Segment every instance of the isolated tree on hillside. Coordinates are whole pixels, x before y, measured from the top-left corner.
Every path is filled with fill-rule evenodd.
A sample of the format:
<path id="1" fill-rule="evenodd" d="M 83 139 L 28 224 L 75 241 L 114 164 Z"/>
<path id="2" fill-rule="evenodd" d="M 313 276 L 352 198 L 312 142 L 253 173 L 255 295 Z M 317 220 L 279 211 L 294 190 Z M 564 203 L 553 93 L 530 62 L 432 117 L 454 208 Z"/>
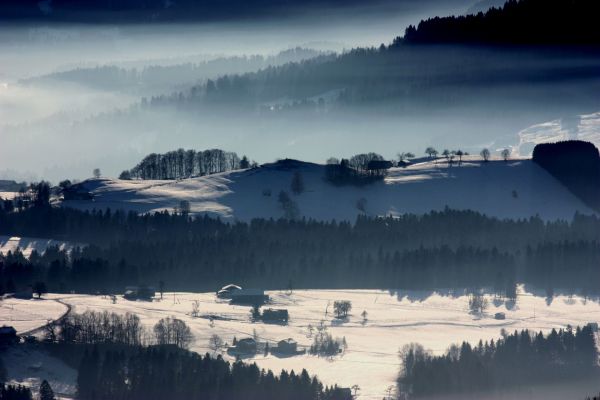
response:
<path id="1" fill-rule="evenodd" d="M 484 162 L 488 162 L 490 158 L 490 151 L 486 148 L 484 148 L 480 153 L 481 156 L 484 161 Z"/>
<path id="2" fill-rule="evenodd" d="M 246 155 L 244 155 L 240 161 L 239 166 L 242 169 L 247 169 L 250 167 L 250 163 Z"/>
<path id="3" fill-rule="evenodd" d="M 214 352 L 212 353 L 217 353 L 223 346 L 223 341 L 221 337 L 216 334 L 213 334 L 209 339 L 209 348 Z"/>
<path id="4" fill-rule="evenodd" d="M 472 313 L 479 314 L 483 313 L 487 308 L 489 304 L 487 300 L 482 293 L 472 293 L 469 297 L 469 308 Z"/>
<path id="5" fill-rule="evenodd" d="M 430 146 L 426 148 L 425 153 L 431 158 L 433 158 L 437 156 L 438 155 L 438 151 L 434 148 Z"/>
<path id="6" fill-rule="evenodd" d="M 163 297 L 165 286 L 165 281 L 163 280 L 159 280 L 159 290 L 161 298 L 162 301 Z"/>
<path id="7" fill-rule="evenodd" d="M 510 156 L 510 150 L 508 149 L 503 149 L 501 152 L 501 156 L 505 162 L 508 161 L 508 160 Z"/>
<path id="8" fill-rule="evenodd" d="M 462 162 L 462 157 L 466 154 L 461 150 L 460 149 L 456 151 L 456 156 L 458 156 L 459 160 L 458 165 L 460 166 Z"/>
<path id="9" fill-rule="evenodd" d="M 99 168 L 95 168 L 94 170 L 93 168 L 93 177 L 96 178 L 96 179 L 101 177 L 101 170 Z"/>
<path id="10" fill-rule="evenodd" d="M 187 215 L 189 214 L 191 210 L 191 206 L 189 201 L 187 200 L 181 200 L 179 204 L 179 210 L 182 215 Z"/>
<path id="11" fill-rule="evenodd" d="M 34 293 L 38 296 L 38 300 L 43 294 L 47 293 L 47 288 L 45 282 L 41 281 L 39 281 L 34 284 L 33 289 Z"/>
<path id="12" fill-rule="evenodd" d="M 451 154 L 451 152 L 447 149 L 446 149 L 442 152 L 442 156 L 445 157 L 448 162 L 449 162 L 449 158 Z"/>
<path id="13" fill-rule="evenodd" d="M 42 400 L 55 400 L 54 392 L 53 391 L 49 383 L 45 380 L 43 380 L 40 386 L 39 393 L 39 399 Z"/>
<path id="14" fill-rule="evenodd" d="M 402 152 L 397 154 L 398 160 L 401 163 L 407 160 L 409 160 L 415 157 L 415 156 L 413 153 L 409 152 Z"/>
<path id="15" fill-rule="evenodd" d="M 183 349 L 187 349 L 193 340 L 194 337 L 189 327 L 182 320 L 172 317 L 166 317 L 168 318 L 163 318 L 156 323 L 153 329 L 157 345 L 174 345 Z"/>
<path id="16" fill-rule="evenodd" d="M 345 300 L 334 301 L 334 311 L 336 315 L 337 318 L 346 318 L 352 307 L 351 301 Z"/>
<path id="17" fill-rule="evenodd" d="M 304 185 L 303 178 L 300 172 L 296 171 L 293 176 L 292 179 L 290 187 L 292 192 L 296 195 L 298 195 L 305 191 Z"/>

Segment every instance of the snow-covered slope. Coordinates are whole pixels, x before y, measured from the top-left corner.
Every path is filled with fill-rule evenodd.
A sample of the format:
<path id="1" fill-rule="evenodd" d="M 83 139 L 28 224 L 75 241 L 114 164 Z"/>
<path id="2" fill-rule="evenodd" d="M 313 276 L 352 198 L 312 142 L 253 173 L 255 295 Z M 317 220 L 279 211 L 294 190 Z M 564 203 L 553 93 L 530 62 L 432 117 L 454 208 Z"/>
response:
<path id="1" fill-rule="evenodd" d="M 24 256 L 28 258 L 34 250 L 40 254 L 44 253 L 49 247 L 57 247 L 61 250 L 66 251 L 72 250 L 75 246 L 74 244 L 68 242 L 49 239 L 9 236 L 0 235 L 0 254 L 6 255 L 9 251 L 13 253 L 18 249 L 21 251 Z"/>
<path id="2" fill-rule="evenodd" d="M 3 360 L 7 370 L 7 383 L 23 385 L 31 388 L 33 393 L 37 394 L 42 381 L 47 380 L 51 386 L 57 399 L 75 399 L 76 389 L 77 371 L 60 360 L 33 346 L 12 346 L 7 348 L 3 355 Z"/>
<path id="3" fill-rule="evenodd" d="M 281 189 L 290 193 L 290 183 L 295 170 L 302 174 L 306 190 L 301 195 L 291 195 L 298 206 L 301 216 L 322 220 L 354 220 L 359 213 L 356 201 L 365 198 L 367 215 L 397 215 L 405 213 L 424 213 L 446 207 L 475 210 L 492 216 L 518 218 L 540 215 L 544 219 L 570 219 L 576 211 L 587 214 L 593 212 L 549 174 L 530 160 L 494 161 L 483 163 L 473 157 L 459 165 L 448 166 L 443 161 L 418 163 L 407 168 L 393 168 L 384 181 L 360 187 L 331 185 L 324 180 L 324 165 L 299 162 L 275 163 L 256 168 L 176 181 L 129 181 L 106 179 L 85 180 L 81 185 L 95 196 L 93 200 L 66 200 L 62 205 L 83 209 L 125 209 L 143 213 L 176 208 L 181 200 L 189 200 L 192 213 L 216 216 L 226 219 L 249 220 L 256 217 L 279 218 L 284 213 L 277 199 Z"/>

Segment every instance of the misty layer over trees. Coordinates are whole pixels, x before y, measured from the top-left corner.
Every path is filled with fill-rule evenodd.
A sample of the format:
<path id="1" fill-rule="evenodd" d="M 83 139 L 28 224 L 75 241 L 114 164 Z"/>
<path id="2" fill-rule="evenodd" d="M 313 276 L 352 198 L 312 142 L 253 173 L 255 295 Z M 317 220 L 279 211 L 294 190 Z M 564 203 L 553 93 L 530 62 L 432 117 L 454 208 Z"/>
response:
<path id="1" fill-rule="evenodd" d="M 503 148 L 519 144 L 518 132 L 535 124 L 598 111 L 600 84 L 597 74 L 600 64 L 597 48 L 582 48 L 575 35 L 566 43 L 552 41 L 557 37 L 595 29 L 586 17 L 592 14 L 584 3 L 553 0 L 547 10 L 542 3 L 531 0 L 507 5 L 506 11 L 492 11 L 493 22 L 482 16 L 449 19 L 434 31 L 441 36 L 464 25 L 471 35 L 479 35 L 478 27 L 491 25 L 498 32 L 513 32 L 513 21 L 534 27 L 536 38 L 528 47 L 489 43 L 458 42 L 431 44 L 395 37 L 407 27 L 400 22 L 393 30 L 386 19 L 386 34 L 364 45 L 350 31 L 334 44 L 324 44 L 301 34 L 295 43 L 286 30 L 287 47 L 354 49 L 335 56 L 311 50 L 292 55 L 286 56 L 243 57 L 221 58 L 203 63 L 174 65 L 165 54 L 162 62 L 140 61 L 136 72 L 110 59 L 98 62 L 86 52 L 96 67 L 57 65 L 58 72 L 45 71 L 42 78 L 25 79 L 19 88 L 32 97 L 32 112 L 48 107 L 56 113 L 40 113 L 41 119 L 30 117 L 28 111 L 19 113 L 18 123 L 0 126 L 5 143 L 0 154 L 10 165 L 55 179 L 83 178 L 100 162 L 109 176 L 117 176 L 124 167 L 132 164 L 143 155 L 175 147 L 200 148 L 218 147 L 249 153 L 259 162 L 272 161 L 277 155 L 321 162 L 330 154 L 361 153 L 369 142 L 377 145 L 370 148 L 391 158 L 398 146 L 413 151 L 426 146 L 449 147 L 459 142 L 472 144 L 471 152 L 482 147 Z M 151 28 L 141 48 L 159 48 L 170 55 L 180 47 L 185 56 L 211 48 L 216 55 L 224 44 L 214 32 L 207 35 L 193 33 L 189 41 L 179 39 L 190 31 L 177 35 L 162 27 Z M 72 98 L 71 83 L 100 96 L 81 114 L 76 100 L 59 110 L 46 105 L 56 98 L 55 91 L 65 93 L 61 100 Z M 267 30 L 259 35 L 261 43 L 280 43 L 281 29 Z M 40 162 L 37 169 L 14 155 L 17 149 L 25 149 Z M 77 31 L 84 42 L 97 40 L 97 36 L 119 36 L 119 32 L 86 33 Z M 55 33 L 55 47 L 72 39 L 69 27 Z M 90 45 L 96 55 L 105 47 L 121 49 L 130 38 L 122 32 L 124 44 Z M 445 14 L 441 2 L 430 2 L 431 10 L 428 16 Z M 545 29 L 544 20 L 564 16 L 564 23 L 548 23 L 554 30 Z M 236 27 L 224 31 L 230 44 L 235 41 Z M 58 162 L 41 149 L 52 149 L 64 163 Z M 244 43 L 251 34 L 241 28 L 238 40 Z M 563 46 L 533 46 L 538 40 Z M 67 151 L 59 144 L 68 141 L 76 151 Z M 163 35 L 176 38 L 163 43 Z M 61 18 L 58 11 L 47 18 Z M 139 26 L 136 38 L 146 28 Z M 45 88 L 44 97 L 35 90 Z M 177 1 L 172 9 L 182 9 Z M 44 30 L 30 35 L 43 36 Z M 420 16 L 409 21 L 415 25 Z M 55 3 L 56 11 L 63 3 Z"/>
<path id="2" fill-rule="evenodd" d="M 327 58 L 328 53 L 304 48 L 297 47 L 269 56 L 257 55 L 222 57 L 194 62 L 190 61 L 174 64 L 161 64 L 157 61 L 149 61 L 150 65 L 134 66 L 121 62 L 124 66 L 110 65 L 104 65 L 85 68 L 81 67 L 20 80 L 25 86 L 44 85 L 56 85 L 60 83 L 71 83 L 99 90 L 114 91 L 136 94 L 142 96 L 150 96 L 172 91 L 173 88 L 189 86 L 210 78 L 215 79 L 222 75 L 239 74 L 256 71 L 267 67 L 280 65 L 292 62 L 296 62 L 321 56 Z"/>

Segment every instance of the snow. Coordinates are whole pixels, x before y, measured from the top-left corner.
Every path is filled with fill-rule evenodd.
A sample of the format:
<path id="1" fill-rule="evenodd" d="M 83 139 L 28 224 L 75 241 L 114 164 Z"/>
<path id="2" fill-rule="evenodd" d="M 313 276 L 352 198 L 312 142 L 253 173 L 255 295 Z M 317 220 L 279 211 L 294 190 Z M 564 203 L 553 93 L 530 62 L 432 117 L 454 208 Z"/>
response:
<path id="1" fill-rule="evenodd" d="M 49 239 L 36 238 L 9 236 L 4 236 L 0 235 L 0 254 L 5 255 L 10 251 L 13 253 L 19 248 L 25 257 L 29 258 L 33 250 L 41 254 L 45 252 L 47 248 L 57 246 L 61 250 L 70 251 L 75 245 L 68 242 Z"/>
<path id="2" fill-rule="evenodd" d="M 464 293 L 411 291 L 345 290 L 298 290 L 290 294 L 275 291 L 269 292 L 272 304 L 267 307 L 288 309 L 290 316 L 289 325 L 251 323 L 249 307 L 228 304 L 225 300 L 217 299 L 214 293 L 166 293 L 163 300 L 148 301 L 128 301 L 119 297 L 115 305 L 108 297 L 84 295 L 47 295 L 73 306 L 76 313 L 88 310 L 136 313 L 149 329 L 162 317 L 174 316 L 183 320 L 190 326 L 196 338 L 191 349 L 200 353 L 211 352 L 208 343 L 211 335 L 219 334 L 225 342 L 231 343 L 234 336 L 239 339 L 257 334 L 261 342 L 269 341 L 271 346 L 280 339 L 294 338 L 302 348 L 312 343 L 308 328 L 309 324 L 316 327 L 322 320 L 334 337 L 345 337 L 349 346 L 345 354 L 331 358 L 304 355 L 288 357 L 259 354 L 244 360 L 275 371 L 306 368 L 310 374 L 315 374 L 327 384 L 336 384 L 347 387 L 357 384 L 361 387 L 359 399 L 381 399 L 389 386 L 394 384 L 399 368 L 398 350 L 405 344 L 417 341 L 437 354 L 444 352 L 450 344 L 466 340 L 476 345 L 480 339 L 498 339 L 503 328 L 509 331 L 528 329 L 548 331 L 554 328 L 563 328 L 568 325 L 579 326 L 592 322 L 600 322 L 600 303 L 577 297 L 569 297 L 560 295 L 548 300 L 541 292 L 536 295 L 521 286 L 516 304 L 489 298 L 491 304 L 483 317 L 470 314 L 468 308 L 468 298 Z M 352 313 L 346 321 L 336 320 L 332 314 L 334 300 L 351 300 Z M 200 317 L 190 317 L 194 300 L 200 303 Z M 495 312 L 505 312 L 506 320 L 494 320 Z M 363 322 L 362 311 L 367 310 L 367 321 Z M 211 323 L 209 315 L 218 316 Z"/>
<path id="3" fill-rule="evenodd" d="M 74 398 L 76 391 L 77 371 L 70 367 L 60 360 L 34 347 L 21 345 L 8 347 L 2 354 L 4 364 L 7 370 L 7 384 L 20 384 L 31 388 L 34 394 L 38 394 L 40 385 L 43 380 L 47 380 L 57 397 L 61 399 Z"/>
<path id="4" fill-rule="evenodd" d="M 43 299 L 35 299 L 25 300 L 8 297 L 0 300 L 0 324 L 12 326 L 17 330 L 17 334 L 21 334 L 44 325 L 50 320 L 54 320 L 63 315 L 66 311 L 67 307 L 59 302 L 42 298 Z"/>
<path id="5" fill-rule="evenodd" d="M 18 192 L 14 192 L 0 191 L 0 199 L 5 200 L 12 200 L 20 194 Z"/>
<path id="6" fill-rule="evenodd" d="M 292 199 L 297 203 L 301 216 L 321 220 L 341 220 L 354 221 L 361 212 L 356 207 L 357 200 L 365 198 L 367 215 L 399 215 L 405 213 L 426 213 L 432 210 L 443 210 L 446 206 L 456 209 L 470 209 L 501 218 L 526 218 L 537 215 L 547 220 L 571 219 L 576 212 L 587 214 L 594 213 L 548 173 L 530 160 L 522 159 L 505 162 L 496 159 L 485 164 L 471 155 L 459 166 L 448 167 L 443 161 L 417 163 L 406 168 L 392 168 L 384 181 L 360 187 L 331 185 L 324 180 L 324 165 L 294 162 L 292 167 L 286 168 L 277 163 L 265 165 L 257 169 L 241 170 L 175 181 L 128 181 L 102 178 L 85 181 L 83 186 L 94 194 L 94 200 L 65 200 L 62 205 L 82 209 L 123 209 L 143 213 L 175 209 L 183 199 L 189 201 L 192 214 L 206 214 L 228 220 L 248 221 L 254 218 L 280 218 L 284 214 L 278 202 L 278 195 L 281 190 L 290 192 L 290 182 L 295 171 L 302 173 L 306 191 L 299 195 L 292 195 Z M 270 190 L 271 196 L 263 194 Z"/>

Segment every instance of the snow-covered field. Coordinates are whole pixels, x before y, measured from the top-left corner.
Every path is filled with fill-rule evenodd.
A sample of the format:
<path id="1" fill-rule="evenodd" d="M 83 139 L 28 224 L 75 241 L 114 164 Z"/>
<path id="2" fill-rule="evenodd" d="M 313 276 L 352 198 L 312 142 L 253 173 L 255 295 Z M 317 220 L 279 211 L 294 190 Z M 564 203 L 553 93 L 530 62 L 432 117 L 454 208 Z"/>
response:
<path id="1" fill-rule="evenodd" d="M 13 326 L 19 334 L 32 330 L 44 325 L 50 320 L 54 320 L 66 313 L 67 307 L 59 302 L 44 298 L 40 299 L 35 298 L 28 300 L 17 299 L 8 297 L 0 300 L 0 325 L 6 325 Z"/>
<path id="2" fill-rule="evenodd" d="M 398 350 L 407 343 L 418 342 L 438 354 L 444 352 L 450 344 L 466 340 L 475 344 L 481 339 L 499 339 L 501 329 L 512 331 L 518 329 L 548 330 L 573 325 L 583 325 L 589 322 L 600 322 L 600 303 L 578 297 L 557 296 L 550 300 L 533 294 L 521 288 L 516 304 L 490 299 L 490 306 L 482 318 L 469 313 L 467 297 L 462 293 L 441 292 L 354 290 L 298 290 L 289 295 L 283 292 L 269 292 L 272 302 L 271 307 L 288 309 L 290 316 L 289 325 L 251 323 L 249 307 L 229 305 L 226 301 L 217 299 L 213 293 L 166 293 L 164 299 L 151 302 L 119 300 L 114 305 L 108 297 L 86 295 L 48 295 L 48 299 L 58 299 L 73 306 L 76 313 L 90 309 L 98 311 L 131 312 L 137 314 L 149 329 L 162 317 L 173 316 L 185 320 L 196 337 L 191 349 L 201 353 L 210 352 L 209 339 L 212 334 L 217 334 L 230 344 L 235 335 L 238 339 L 256 334 L 261 342 L 268 341 L 271 345 L 282 339 L 293 337 L 301 347 L 311 345 L 309 325 L 315 327 L 322 321 L 334 337 L 346 337 L 348 348 L 344 354 L 330 359 L 306 354 L 292 357 L 259 354 L 245 360 L 273 370 L 306 368 L 310 373 L 318 375 L 325 383 L 345 386 L 360 385 L 360 399 L 381 399 L 389 386 L 393 385 L 399 369 Z M 52 301 L 11 300 L 25 305 L 26 312 L 45 316 L 52 306 Z M 350 300 L 352 304 L 351 316 L 345 321 L 336 320 L 332 313 L 334 300 Z M 195 300 L 199 302 L 200 317 L 191 318 L 192 305 Z M 495 320 L 493 314 L 500 311 L 506 313 L 506 320 Z M 364 310 L 367 314 L 366 322 L 361 315 Z M 217 316 L 211 323 L 209 315 Z"/>
<path id="3" fill-rule="evenodd" d="M 0 236 L 0 254 L 5 255 L 10 251 L 14 253 L 18 248 L 22 252 L 24 256 L 28 258 L 34 250 L 40 254 L 45 252 L 47 248 L 57 246 L 61 250 L 71 250 L 75 245 L 68 242 L 49 239 L 8 236 Z"/>
<path id="4" fill-rule="evenodd" d="M 12 192 L 0 191 L 0 199 L 5 200 L 12 200 L 20 193 L 16 192 Z"/>
<path id="5" fill-rule="evenodd" d="M 361 187 L 331 185 L 324 180 L 324 165 L 297 162 L 289 169 L 277 164 L 268 164 L 256 169 L 230 172 L 176 181 L 127 181 L 102 178 L 83 182 L 84 187 L 94 195 L 94 200 L 66 200 L 62 205 L 83 209 L 126 209 L 141 213 L 175 209 L 183 199 L 189 201 L 192 213 L 212 215 L 231 220 L 249 220 L 253 218 L 280 218 L 284 213 L 277 199 L 281 189 L 290 192 L 291 178 L 296 170 L 302 174 L 306 191 L 292 198 L 297 203 L 301 216 L 322 220 L 343 220 L 354 221 L 361 212 L 357 208 L 357 201 L 364 198 L 366 202 L 366 213 L 370 215 L 398 215 L 404 213 L 423 213 L 448 207 L 456 209 L 468 209 L 503 218 L 524 218 L 537 215 L 545 219 L 571 219 L 576 211 L 589 215 L 593 212 L 549 174 L 530 160 L 494 161 L 484 163 L 471 155 L 462 165 L 449 167 L 443 161 L 418 163 L 407 168 L 392 168 L 385 181 Z"/>

